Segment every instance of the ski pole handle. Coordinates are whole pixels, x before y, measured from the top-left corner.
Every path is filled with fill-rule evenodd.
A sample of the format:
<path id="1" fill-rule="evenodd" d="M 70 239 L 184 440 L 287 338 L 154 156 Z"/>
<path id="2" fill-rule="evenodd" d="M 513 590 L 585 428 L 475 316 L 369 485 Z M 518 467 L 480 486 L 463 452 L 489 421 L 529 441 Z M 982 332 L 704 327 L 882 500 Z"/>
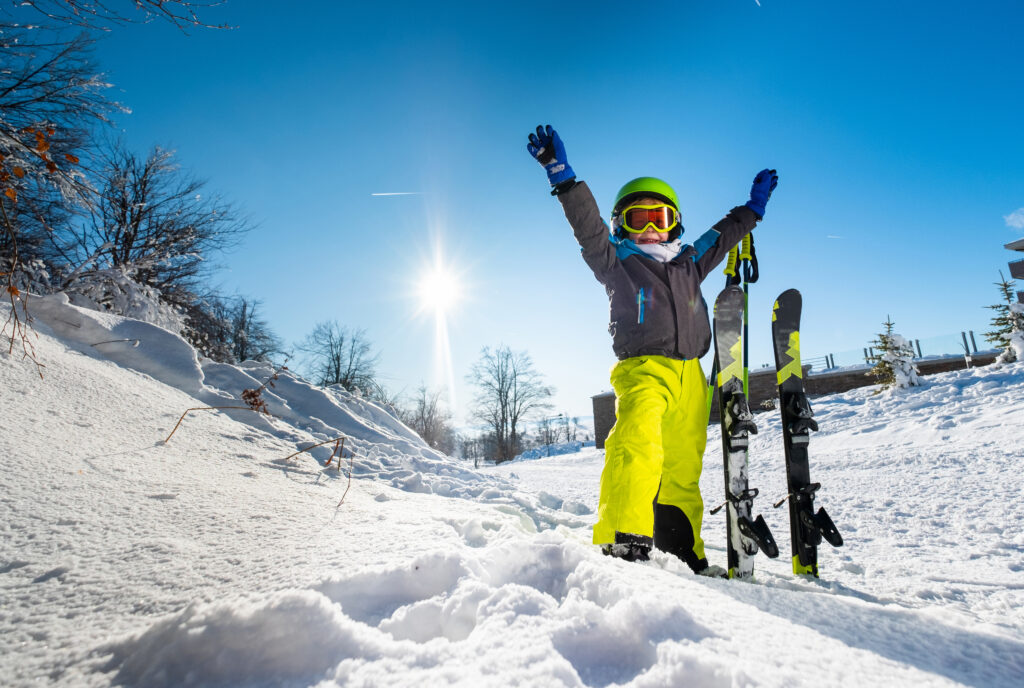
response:
<path id="1" fill-rule="evenodd" d="M 735 277 L 737 273 L 736 268 L 738 260 L 738 247 L 734 246 L 730 251 L 728 257 L 727 264 L 724 270 L 724 274 L 731 277 Z"/>
<path id="2" fill-rule="evenodd" d="M 752 232 L 747 234 L 746 234 L 742 240 L 742 249 L 737 258 L 741 261 L 745 260 L 748 261 L 752 260 Z"/>

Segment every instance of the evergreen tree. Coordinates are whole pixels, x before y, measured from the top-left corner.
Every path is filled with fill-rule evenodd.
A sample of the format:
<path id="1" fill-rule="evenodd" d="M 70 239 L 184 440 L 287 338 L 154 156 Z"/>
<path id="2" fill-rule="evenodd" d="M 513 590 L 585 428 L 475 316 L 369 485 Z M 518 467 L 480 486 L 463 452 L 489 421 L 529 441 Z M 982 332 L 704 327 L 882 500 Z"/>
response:
<path id="1" fill-rule="evenodd" d="M 876 335 L 876 339 L 870 343 L 875 353 L 869 360 L 875 364 L 867 374 L 874 376 L 877 383 L 881 385 L 883 389 L 892 386 L 895 382 L 895 373 L 891 361 L 884 355 L 893 350 L 894 323 L 889 315 L 884 325 L 885 331 Z"/>
<path id="2" fill-rule="evenodd" d="M 899 388 L 905 388 L 921 385 L 920 372 L 914 362 L 914 350 L 910 341 L 898 334 L 892 334 L 893 349 L 887 354 L 895 376 L 894 385 Z"/>
<path id="3" fill-rule="evenodd" d="M 894 332 L 894 323 L 888 315 L 884 325 L 885 331 L 879 334 L 872 343 L 872 347 L 876 352 L 871 360 L 875 365 L 868 374 L 873 375 L 881 387 L 879 391 L 893 387 L 903 388 L 920 385 L 919 371 L 913 361 L 914 353 L 912 344 L 904 337 Z"/>
<path id="4" fill-rule="evenodd" d="M 1013 282 L 1006 280 L 1000 270 L 1000 282 L 995 283 L 1004 302 L 986 307 L 997 312 L 991 321 L 992 330 L 983 334 L 987 340 L 1002 351 L 996 362 L 1012 362 L 1018 359 L 1015 348 L 1012 344 L 1015 333 L 1024 332 L 1024 316 L 1010 307 L 1014 304 L 1014 287 Z"/>

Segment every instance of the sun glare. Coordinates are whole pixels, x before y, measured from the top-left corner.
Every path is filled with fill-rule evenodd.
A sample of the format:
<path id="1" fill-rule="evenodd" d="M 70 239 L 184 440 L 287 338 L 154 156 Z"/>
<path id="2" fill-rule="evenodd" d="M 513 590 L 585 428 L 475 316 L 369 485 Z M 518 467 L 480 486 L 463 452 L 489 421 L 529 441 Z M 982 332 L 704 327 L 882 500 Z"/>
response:
<path id="1" fill-rule="evenodd" d="M 430 257 L 424 255 L 418 270 L 411 273 L 416 276 L 408 283 L 410 300 L 418 302 L 414 318 L 434 321 L 433 367 L 430 384 L 435 388 L 445 390 L 449 408 L 454 414 L 457 410 L 456 389 L 453 362 L 452 342 L 449 337 L 449 325 L 458 319 L 460 307 L 468 300 L 472 290 L 467 287 L 465 280 L 467 276 L 462 262 L 444 250 L 442 239 L 444 223 L 440 217 L 430 217 L 428 222 L 433 240 L 423 248 L 433 248 Z"/>
<path id="2" fill-rule="evenodd" d="M 460 295 L 459 285 L 455 276 L 440 266 L 436 266 L 421 279 L 419 286 L 419 291 L 421 302 L 424 308 L 442 314 L 447 313 L 458 300 Z"/>

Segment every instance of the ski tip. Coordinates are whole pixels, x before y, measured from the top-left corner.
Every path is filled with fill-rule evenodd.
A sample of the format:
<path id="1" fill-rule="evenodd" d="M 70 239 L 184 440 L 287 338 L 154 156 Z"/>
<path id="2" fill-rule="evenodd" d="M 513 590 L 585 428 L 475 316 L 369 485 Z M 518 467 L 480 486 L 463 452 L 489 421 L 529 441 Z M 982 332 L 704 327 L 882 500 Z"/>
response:
<path id="1" fill-rule="evenodd" d="M 772 322 L 777 322 L 777 313 L 783 305 L 787 311 L 796 313 L 798 320 L 800 311 L 802 307 L 802 297 L 800 292 L 795 289 L 788 289 L 780 294 L 774 302 L 772 313 Z"/>
<path id="2" fill-rule="evenodd" d="M 715 299 L 713 313 L 717 319 L 721 312 L 730 313 L 735 310 L 741 308 L 744 298 L 744 291 L 739 287 L 733 286 L 723 289 Z"/>
<path id="3" fill-rule="evenodd" d="M 776 308 L 778 308 L 779 302 L 784 303 L 787 305 L 796 305 L 802 303 L 802 296 L 799 290 L 790 288 L 781 293 L 776 300 Z"/>
<path id="4" fill-rule="evenodd" d="M 716 303 L 727 301 L 733 299 L 742 298 L 743 294 L 743 290 L 738 286 L 728 286 L 721 291 L 716 298 Z"/>

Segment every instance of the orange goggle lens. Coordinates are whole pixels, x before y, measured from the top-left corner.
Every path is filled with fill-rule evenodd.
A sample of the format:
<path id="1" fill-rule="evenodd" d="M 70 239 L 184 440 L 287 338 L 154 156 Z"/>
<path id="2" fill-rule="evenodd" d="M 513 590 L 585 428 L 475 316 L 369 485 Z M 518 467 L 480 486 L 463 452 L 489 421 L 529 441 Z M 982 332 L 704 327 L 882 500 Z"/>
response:
<path id="1" fill-rule="evenodd" d="M 628 231 L 634 233 L 643 233 L 649 225 L 653 225 L 656 230 L 660 232 L 668 231 L 678 224 L 678 212 L 672 207 L 668 205 L 657 205 L 653 206 L 631 206 L 624 209 L 621 215 L 622 221 L 621 226 Z"/>

